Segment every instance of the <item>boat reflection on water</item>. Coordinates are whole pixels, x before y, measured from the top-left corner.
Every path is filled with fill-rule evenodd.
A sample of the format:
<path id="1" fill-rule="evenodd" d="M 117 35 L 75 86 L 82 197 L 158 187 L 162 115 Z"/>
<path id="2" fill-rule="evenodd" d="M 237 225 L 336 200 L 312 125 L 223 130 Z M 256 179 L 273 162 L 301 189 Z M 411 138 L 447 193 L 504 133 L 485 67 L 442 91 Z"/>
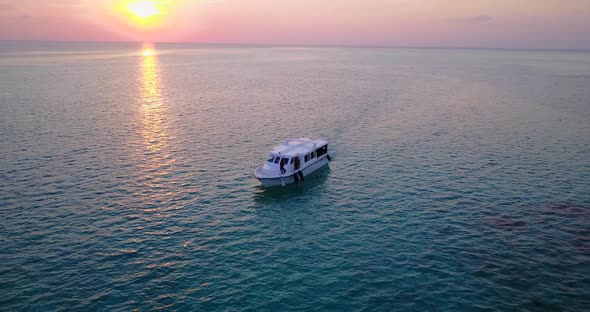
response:
<path id="1" fill-rule="evenodd" d="M 289 184 L 284 187 L 280 187 L 266 188 L 261 185 L 255 186 L 254 199 L 257 203 L 264 203 L 262 204 L 281 202 L 291 200 L 305 195 L 308 196 L 318 193 L 323 193 L 327 185 L 327 181 L 331 171 L 330 166 L 325 166 L 305 177 L 305 181 L 302 182 Z"/>

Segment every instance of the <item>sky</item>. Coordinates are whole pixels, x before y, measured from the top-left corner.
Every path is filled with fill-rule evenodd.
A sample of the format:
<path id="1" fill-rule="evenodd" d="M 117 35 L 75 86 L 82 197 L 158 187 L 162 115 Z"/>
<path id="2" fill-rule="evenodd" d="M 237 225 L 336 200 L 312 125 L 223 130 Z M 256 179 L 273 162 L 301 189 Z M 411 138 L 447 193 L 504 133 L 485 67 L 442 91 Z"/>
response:
<path id="1" fill-rule="evenodd" d="M 301 45 L 354 45 L 420 47 L 457 47 L 535 49 L 590 49 L 590 0 L 0 0 L 0 40 L 99 41 L 179 42 Z"/>

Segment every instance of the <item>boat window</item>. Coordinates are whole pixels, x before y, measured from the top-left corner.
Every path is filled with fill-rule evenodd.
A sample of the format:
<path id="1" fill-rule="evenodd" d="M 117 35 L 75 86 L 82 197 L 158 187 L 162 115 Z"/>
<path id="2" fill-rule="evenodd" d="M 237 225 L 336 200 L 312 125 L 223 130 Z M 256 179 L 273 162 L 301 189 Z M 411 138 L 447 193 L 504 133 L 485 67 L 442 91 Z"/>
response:
<path id="1" fill-rule="evenodd" d="M 291 158 L 289 164 L 293 164 L 294 160 L 294 158 Z"/>
<path id="2" fill-rule="evenodd" d="M 311 153 L 311 158 L 313 158 L 311 159 L 316 158 L 316 152 L 315 151 Z"/>
<path id="3" fill-rule="evenodd" d="M 270 159 L 269 157 L 268 162 L 272 162 L 271 163 L 273 162 L 275 157 L 274 156 L 270 156 Z"/>
<path id="4" fill-rule="evenodd" d="M 274 161 L 275 164 L 278 164 L 281 158 L 280 157 L 276 157 Z"/>
<path id="5" fill-rule="evenodd" d="M 318 158 L 326 154 L 327 154 L 327 145 L 319 148 L 318 148 L 316 152 L 317 152 L 317 156 Z"/>
<path id="6" fill-rule="evenodd" d="M 305 162 L 308 162 L 310 159 L 310 155 L 308 154 L 309 155 L 305 155 Z"/>

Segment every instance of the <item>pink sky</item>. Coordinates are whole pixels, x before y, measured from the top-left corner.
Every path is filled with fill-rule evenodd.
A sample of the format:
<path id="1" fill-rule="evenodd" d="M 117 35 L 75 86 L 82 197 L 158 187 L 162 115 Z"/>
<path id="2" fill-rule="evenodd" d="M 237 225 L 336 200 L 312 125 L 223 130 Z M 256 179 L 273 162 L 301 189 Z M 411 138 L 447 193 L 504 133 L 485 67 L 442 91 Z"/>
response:
<path id="1" fill-rule="evenodd" d="M 517 48 L 590 49 L 590 0 L 297 0 L 160 0 L 169 10 L 162 18 L 163 24 L 154 29 L 142 29 L 114 12 L 112 6 L 124 0 L 0 0 L 0 39 L 14 40 L 99 41 L 137 41 L 311 45 L 358 45 Z"/>

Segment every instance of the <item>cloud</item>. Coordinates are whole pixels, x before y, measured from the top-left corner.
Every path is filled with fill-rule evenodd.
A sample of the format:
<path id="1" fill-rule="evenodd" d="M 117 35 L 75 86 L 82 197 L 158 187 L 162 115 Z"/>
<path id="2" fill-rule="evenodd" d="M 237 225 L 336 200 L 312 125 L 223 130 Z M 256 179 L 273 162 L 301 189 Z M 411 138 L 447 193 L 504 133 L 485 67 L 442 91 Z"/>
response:
<path id="1" fill-rule="evenodd" d="M 452 22 L 467 23 L 483 23 L 491 21 L 493 18 L 492 16 L 485 14 L 479 14 L 481 15 L 472 16 L 456 19 L 449 20 Z"/>
<path id="2" fill-rule="evenodd" d="M 52 18 L 48 16 L 38 16 L 24 15 L 20 15 L 22 16 L 17 16 L 16 18 L 21 20 L 26 21 L 32 24 L 48 24 L 50 23 Z"/>
<path id="3" fill-rule="evenodd" d="M 4 12 L 9 11 L 14 11 L 15 9 L 16 8 L 12 5 L 7 3 L 0 3 L 0 11 Z"/>

